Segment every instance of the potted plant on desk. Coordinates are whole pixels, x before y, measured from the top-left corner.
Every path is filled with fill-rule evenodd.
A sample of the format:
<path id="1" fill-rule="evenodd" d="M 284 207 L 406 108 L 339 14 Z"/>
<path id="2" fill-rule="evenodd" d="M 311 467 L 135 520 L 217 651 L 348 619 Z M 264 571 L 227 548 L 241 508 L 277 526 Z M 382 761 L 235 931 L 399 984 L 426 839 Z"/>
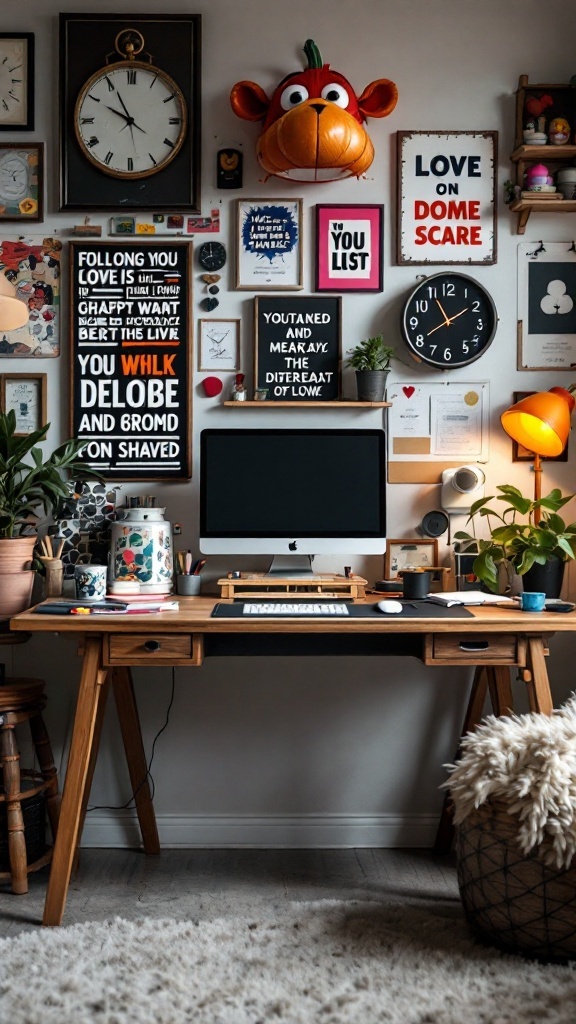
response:
<path id="1" fill-rule="evenodd" d="M 387 377 L 390 369 L 390 362 L 394 352 L 394 347 L 385 345 L 381 334 L 362 341 L 350 351 L 346 365 L 351 367 L 356 371 L 357 393 L 357 401 L 366 401 L 379 402 L 383 400 Z"/>
<path id="2" fill-rule="evenodd" d="M 478 552 L 473 564 L 473 572 L 490 591 L 503 593 L 511 589 L 511 573 L 520 576 L 524 590 L 544 591 L 547 597 L 558 597 L 561 591 L 565 562 L 576 557 L 576 521 L 568 525 L 557 512 L 575 496 L 563 496 L 559 489 L 554 489 L 547 495 L 537 500 L 527 498 L 516 488 L 510 485 L 496 487 L 500 493 L 495 499 L 507 504 L 501 511 L 489 506 L 496 496 L 480 499 L 472 504 L 468 521 L 475 525 L 476 516 L 487 521 L 490 532 L 490 539 L 480 539 L 462 530 L 455 534 L 455 540 L 467 546 L 475 545 Z M 502 586 L 507 579 L 508 586 Z"/>
<path id="3" fill-rule="evenodd" d="M 30 603 L 34 575 L 31 565 L 37 534 L 35 528 L 39 512 L 49 513 L 55 502 L 68 496 L 64 474 L 72 474 L 78 479 L 97 476 L 92 469 L 88 475 L 85 465 L 77 460 L 85 441 L 70 440 L 58 447 L 47 459 L 37 444 L 45 439 L 50 423 L 25 436 L 16 435 L 16 416 L 12 409 L 7 413 L 0 413 L 0 618 L 9 617 L 27 608 Z M 23 461 L 29 455 L 31 462 Z"/>

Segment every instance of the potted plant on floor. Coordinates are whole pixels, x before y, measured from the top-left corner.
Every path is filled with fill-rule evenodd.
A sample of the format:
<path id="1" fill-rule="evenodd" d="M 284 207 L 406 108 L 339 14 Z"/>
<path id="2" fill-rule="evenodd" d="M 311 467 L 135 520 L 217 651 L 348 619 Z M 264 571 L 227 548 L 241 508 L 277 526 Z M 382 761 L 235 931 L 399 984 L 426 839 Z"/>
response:
<path id="1" fill-rule="evenodd" d="M 351 367 L 356 371 L 357 393 L 357 401 L 366 401 L 379 402 L 383 400 L 387 377 L 390 369 L 390 362 L 394 352 L 394 348 L 385 344 L 381 334 L 362 341 L 350 351 L 346 365 Z"/>
<path id="2" fill-rule="evenodd" d="M 25 609 L 30 603 L 34 575 L 31 565 L 37 537 L 35 528 L 40 511 L 47 515 L 56 502 L 67 497 L 66 477 L 69 473 L 79 480 L 88 477 L 86 466 L 78 460 L 78 455 L 85 443 L 77 440 L 69 440 L 59 447 L 47 458 L 37 444 L 46 438 L 50 423 L 25 436 L 16 435 L 16 416 L 13 410 L 0 414 L 0 618 L 8 617 Z M 89 476 L 96 476 L 91 469 Z M 31 461 L 24 461 L 28 456 Z"/>
<path id="3" fill-rule="evenodd" d="M 499 495 L 480 499 L 471 506 L 468 522 L 472 522 L 474 532 L 457 531 L 454 539 L 466 547 L 476 546 L 478 554 L 473 563 L 473 572 L 491 592 L 505 592 L 502 588 L 502 578 L 510 578 L 510 570 L 522 577 L 523 589 L 543 591 L 547 597 L 558 597 L 561 589 L 565 562 L 576 557 L 576 521 L 568 525 L 557 512 L 575 496 L 563 496 L 559 489 L 554 489 L 547 495 L 537 500 L 524 497 L 521 491 L 511 485 L 498 486 Z M 477 538 L 475 531 L 476 518 L 487 521 L 490 534 L 488 539 Z M 500 512 L 489 504 L 496 499 L 506 505 Z"/>

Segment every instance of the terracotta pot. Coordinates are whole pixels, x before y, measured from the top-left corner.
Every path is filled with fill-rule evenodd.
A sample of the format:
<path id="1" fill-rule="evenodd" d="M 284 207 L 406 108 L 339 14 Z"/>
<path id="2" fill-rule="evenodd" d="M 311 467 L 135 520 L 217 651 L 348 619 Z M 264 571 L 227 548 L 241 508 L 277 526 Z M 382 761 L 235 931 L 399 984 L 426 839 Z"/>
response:
<path id="1" fill-rule="evenodd" d="M 7 618 L 28 608 L 30 604 L 35 572 L 30 568 L 37 536 L 30 536 L 11 538 L 0 538 L 0 618 Z"/>

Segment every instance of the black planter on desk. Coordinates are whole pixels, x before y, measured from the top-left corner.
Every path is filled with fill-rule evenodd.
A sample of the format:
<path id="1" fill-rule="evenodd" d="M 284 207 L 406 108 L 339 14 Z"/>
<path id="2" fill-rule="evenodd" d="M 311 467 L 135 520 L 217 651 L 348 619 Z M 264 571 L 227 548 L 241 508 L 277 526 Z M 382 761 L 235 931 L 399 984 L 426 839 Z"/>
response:
<path id="1" fill-rule="evenodd" d="M 554 557 L 543 564 L 535 563 L 522 577 L 524 591 L 544 592 L 547 598 L 556 598 L 560 596 L 566 562 Z"/>

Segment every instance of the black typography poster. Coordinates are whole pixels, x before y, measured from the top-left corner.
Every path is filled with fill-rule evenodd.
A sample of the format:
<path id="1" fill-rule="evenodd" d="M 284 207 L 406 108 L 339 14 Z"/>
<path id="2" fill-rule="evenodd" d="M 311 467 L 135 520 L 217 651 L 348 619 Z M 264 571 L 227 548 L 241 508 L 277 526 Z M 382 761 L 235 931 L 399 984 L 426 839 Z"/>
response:
<path id="1" fill-rule="evenodd" d="M 185 479 L 191 476 L 190 345 L 190 291 L 192 248 L 190 242 L 170 242 L 164 244 L 143 242 L 70 243 L 71 281 L 72 436 L 87 441 L 81 459 L 108 479 L 128 480 Z"/>
<path id="2" fill-rule="evenodd" d="M 277 297 L 260 296 L 255 299 L 255 388 L 267 389 L 267 399 L 275 401 L 334 401 L 340 398 L 340 367 L 341 297 Z"/>

